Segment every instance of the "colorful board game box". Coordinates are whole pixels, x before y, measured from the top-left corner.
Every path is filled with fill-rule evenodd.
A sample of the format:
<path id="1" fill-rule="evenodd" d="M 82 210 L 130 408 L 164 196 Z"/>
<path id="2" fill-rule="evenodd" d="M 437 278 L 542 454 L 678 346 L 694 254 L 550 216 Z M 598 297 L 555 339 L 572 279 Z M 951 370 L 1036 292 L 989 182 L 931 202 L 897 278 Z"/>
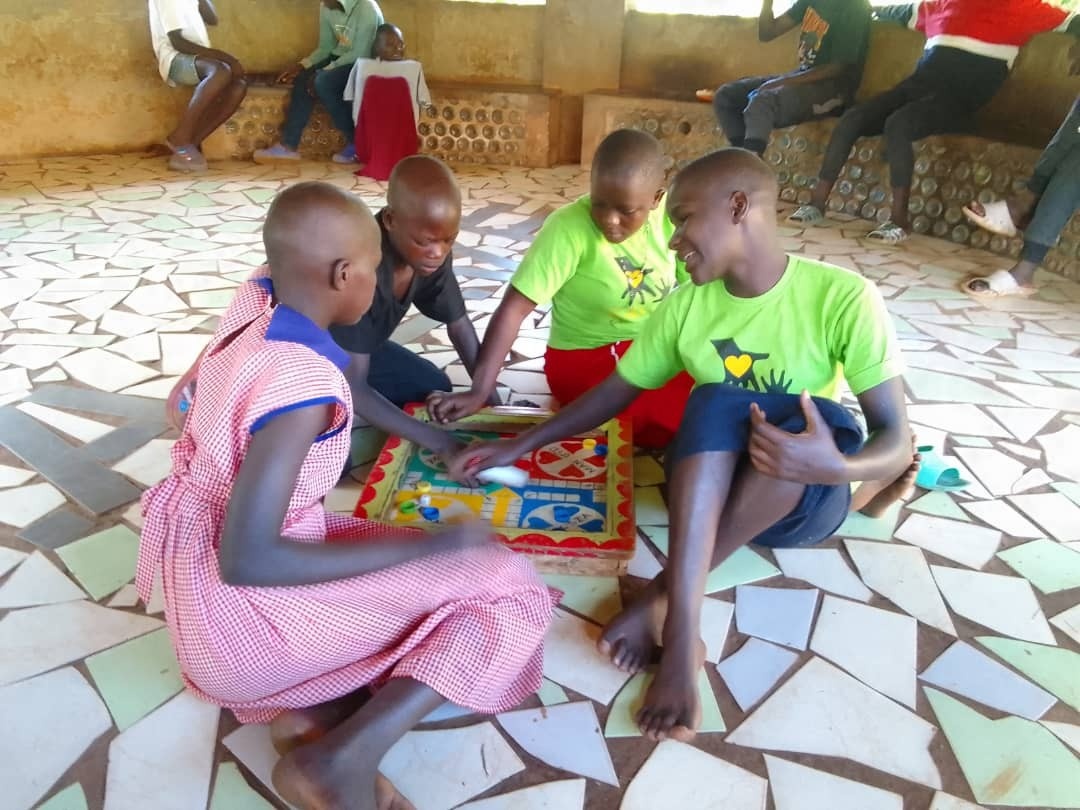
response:
<path id="1" fill-rule="evenodd" d="M 399 437 L 389 438 L 372 468 L 355 509 L 356 516 L 402 525 L 429 527 L 477 517 L 492 523 L 500 540 L 513 550 L 530 554 L 540 571 L 596 575 L 624 573 L 635 548 L 631 431 L 629 420 L 618 417 L 589 432 L 546 445 L 518 460 L 515 465 L 529 473 L 524 487 L 489 484 L 481 488 L 468 488 L 449 478 L 439 457 Z M 487 408 L 449 427 L 466 443 L 509 437 L 551 415 L 537 408 Z M 414 418 L 428 419 L 423 406 L 410 406 L 407 410 Z"/>

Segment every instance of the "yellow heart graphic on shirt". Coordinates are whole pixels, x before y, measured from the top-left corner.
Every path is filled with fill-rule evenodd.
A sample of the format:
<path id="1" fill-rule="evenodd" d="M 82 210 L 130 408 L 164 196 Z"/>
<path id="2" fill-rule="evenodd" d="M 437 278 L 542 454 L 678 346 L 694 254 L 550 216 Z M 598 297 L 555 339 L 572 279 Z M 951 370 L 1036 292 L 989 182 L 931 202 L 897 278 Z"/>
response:
<path id="1" fill-rule="evenodd" d="M 752 366 L 753 362 L 752 358 L 747 354 L 743 354 L 738 356 L 729 356 L 724 358 L 724 365 L 728 372 L 737 378 L 741 378 L 749 371 Z"/>

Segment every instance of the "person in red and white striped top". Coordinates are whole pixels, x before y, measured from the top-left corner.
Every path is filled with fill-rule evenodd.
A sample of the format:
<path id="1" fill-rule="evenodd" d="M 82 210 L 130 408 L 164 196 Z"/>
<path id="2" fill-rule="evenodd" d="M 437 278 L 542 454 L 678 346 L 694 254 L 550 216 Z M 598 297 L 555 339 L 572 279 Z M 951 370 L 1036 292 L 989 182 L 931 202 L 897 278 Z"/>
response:
<path id="1" fill-rule="evenodd" d="M 1042 31 L 1061 30 L 1080 36 L 1080 17 L 1046 0 L 926 0 L 876 9 L 874 18 L 902 24 L 926 34 L 925 49 L 912 75 L 893 88 L 847 111 L 834 129 L 810 204 L 799 207 L 790 219 L 809 224 L 821 221 L 828 196 L 857 138 L 883 134 L 893 194 L 891 219 L 870 233 L 870 238 L 889 243 L 901 242 L 910 232 L 908 203 L 914 167 L 913 143 L 930 135 L 971 131 L 976 112 L 990 101 L 1003 84 L 1021 47 Z"/>

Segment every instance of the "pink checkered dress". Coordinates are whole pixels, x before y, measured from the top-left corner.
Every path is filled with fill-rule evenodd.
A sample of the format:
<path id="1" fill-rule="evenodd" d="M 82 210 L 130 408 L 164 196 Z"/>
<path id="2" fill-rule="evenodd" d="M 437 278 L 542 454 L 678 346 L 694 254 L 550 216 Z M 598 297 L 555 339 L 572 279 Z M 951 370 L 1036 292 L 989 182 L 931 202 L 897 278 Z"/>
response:
<path id="1" fill-rule="evenodd" d="M 282 529 L 282 534 L 303 542 L 359 542 L 380 536 L 388 528 L 379 523 L 326 513 L 321 500 L 336 483 L 350 447 L 351 396 L 339 365 L 345 358 L 326 332 L 287 307 L 273 305 L 269 278 L 260 277 L 243 284 L 201 361 L 197 394 L 182 434 L 172 451 L 173 474 L 143 496 L 144 521 L 137 574 L 139 595 L 147 602 L 156 577 L 161 576 L 168 624 L 186 684 L 207 701 L 232 709 L 241 722 L 267 722 L 285 709 L 314 706 L 391 677 L 410 677 L 426 684 L 452 702 L 489 714 L 510 709 L 540 686 L 542 667 L 542 641 L 551 617 L 554 598 L 525 558 L 498 547 L 430 556 L 378 572 L 322 584 L 291 587 L 233 587 L 222 582 L 217 551 L 231 490 L 252 434 L 273 415 L 302 404 L 325 403 L 335 411 L 330 429 L 313 445 L 301 469 Z"/>

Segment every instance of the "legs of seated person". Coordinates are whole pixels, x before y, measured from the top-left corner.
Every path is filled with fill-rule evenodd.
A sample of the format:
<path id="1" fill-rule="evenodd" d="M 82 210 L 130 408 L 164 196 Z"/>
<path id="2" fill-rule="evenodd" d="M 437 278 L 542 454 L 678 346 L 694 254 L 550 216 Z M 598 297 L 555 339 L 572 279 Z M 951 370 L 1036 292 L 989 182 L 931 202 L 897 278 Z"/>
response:
<path id="1" fill-rule="evenodd" d="M 199 147 L 205 138 L 231 117 L 246 95 L 247 87 L 245 75 L 224 62 L 198 55 L 193 62 L 194 73 L 197 77 L 197 84 L 188 106 L 177 125 L 167 138 L 168 142 L 174 149 L 189 146 Z M 187 56 L 182 54 L 176 59 L 181 59 Z"/>
<path id="2" fill-rule="evenodd" d="M 429 361 L 417 355 L 395 342 L 389 341 L 371 355 L 368 376 L 368 384 L 399 408 L 411 403 L 422 403 L 432 391 L 452 391 L 452 385 L 448 376 Z"/>
<path id="3" fill-rule="evenodd" d="M 329 63 L 325 61 L 300 71 L 293 82 L 285 122 L 282 129 L 281 144 L 293 151 L 297 150 L 304 130 L 314 109 L 316 97 L 313 93 L 312 84 L 320 69 Z"/>
<path id="4" fill-rule="evenodd" d="M 572 402 L 606 379 L 614 371 L 618 358 L 629 348 L 630 340 L 594 349 L 560 350 L 549 348 L 545 355 L 545 375 L 553 397 L 562 405 Z M 644 391 L 623 415 L 631 419 L 634 445 L 659 450 L 668 447 L 676 434 L 694 382 L 688 374 L 682 373 L 659 389 Z"/>
<path id="5" fill-rule="evenodd" d="M 828 79 L 828 80 L 773 89 L 756 90 L 751 93 L 743 114 L 746 129 L 743 147 L 762 156 L 765 152 L 771 132 L 775 129 L 789 126 L 833 114 L 845 104 L 847 79 Z"/>
<path id="6" fill-rule="evenodd" d="M 350 64 L 330 69 L 320 71 L 315 78 L 314 85 L 317 97 L 324 105 L 334 125 L 345 137 L 346 143 L 353 143 L 355 131 L 355 122 L 352 116 L 351 102 L 342 99 L 353 66 Z"/>
<path id="7" fill-rule="evenodd" d="M 744 78 L 723 85 L 716 90 L 713 99 L 713 109 L 719 125 L 732 146 L 742 147 L 746 136 L 746 126 L 744 120 L 744 111 L 749 101 L 750 95 L 761 85 L 775 77 L 770 76 Z"/>

